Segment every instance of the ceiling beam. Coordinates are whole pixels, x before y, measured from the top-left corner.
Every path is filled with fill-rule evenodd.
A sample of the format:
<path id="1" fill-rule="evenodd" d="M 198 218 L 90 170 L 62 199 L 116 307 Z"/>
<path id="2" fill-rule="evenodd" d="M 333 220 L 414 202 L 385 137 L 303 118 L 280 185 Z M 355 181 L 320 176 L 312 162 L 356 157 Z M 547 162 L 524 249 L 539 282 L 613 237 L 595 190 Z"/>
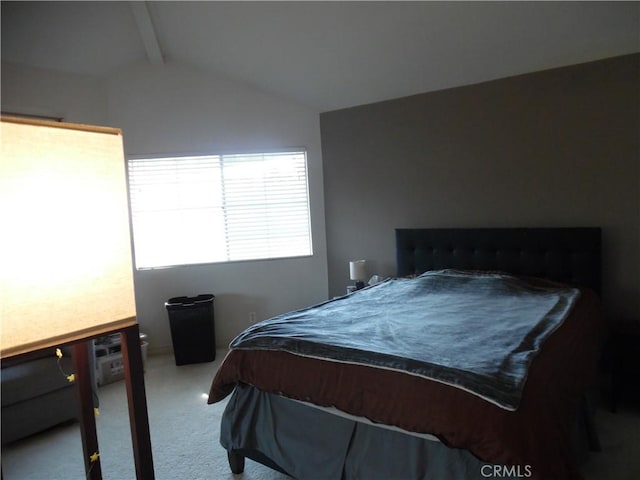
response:
<path id="1" fill-rule="evenodd" d="M 164 64 L 164 58 L 156 34 L 148 7 L 148 1 L 137 1 L 129 3 L 135 20 L 150 63 L 154 65 L 160 65 Z"/>

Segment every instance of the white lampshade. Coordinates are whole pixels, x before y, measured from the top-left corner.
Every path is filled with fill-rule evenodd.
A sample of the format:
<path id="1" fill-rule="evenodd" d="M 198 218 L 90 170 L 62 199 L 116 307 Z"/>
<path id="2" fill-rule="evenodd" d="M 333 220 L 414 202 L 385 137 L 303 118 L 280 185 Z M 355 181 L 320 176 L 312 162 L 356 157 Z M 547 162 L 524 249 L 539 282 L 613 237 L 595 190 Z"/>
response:
<path id="1" fill-rule="evenodd" d="M 356 260 L 354 261 L 350 261 L 350 279 L 356 281 L 364 281 L 366 278 L 366 260 Z"/>
<path id="2" fill-rule="evenodd" d="M 116 129 L 51 122 L 34 121 L 3 117 L 1 123 L 0 208 L 2 227 L 0 238 L 0 348 L 3 357 L 67 341 L 104 326 L 105 330 L 121 323 L 135 321 L 135 306 L 126 174 L 121 131 Z"/>

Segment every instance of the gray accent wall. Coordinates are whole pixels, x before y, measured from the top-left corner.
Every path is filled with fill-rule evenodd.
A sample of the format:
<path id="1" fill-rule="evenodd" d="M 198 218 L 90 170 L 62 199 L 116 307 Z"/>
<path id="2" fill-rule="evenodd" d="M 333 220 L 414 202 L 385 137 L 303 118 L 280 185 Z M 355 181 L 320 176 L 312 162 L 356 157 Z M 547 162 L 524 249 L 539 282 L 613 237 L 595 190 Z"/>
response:
<path id="1" fill-rule="evenodd" d="M 640 322 L 640 54 L 614 58 L 324 113 L 320 117 L 323 164 L 329 288 L 329 295 L 341 295 L 349 283 L 349 260 L 366 258 L 368 274 L 393 275 L 395 271 L 394 228 L 404 227 L 516 227 L 601 226 L 603 230 L 604 309 L 614 320 L 625 319 Z"/>

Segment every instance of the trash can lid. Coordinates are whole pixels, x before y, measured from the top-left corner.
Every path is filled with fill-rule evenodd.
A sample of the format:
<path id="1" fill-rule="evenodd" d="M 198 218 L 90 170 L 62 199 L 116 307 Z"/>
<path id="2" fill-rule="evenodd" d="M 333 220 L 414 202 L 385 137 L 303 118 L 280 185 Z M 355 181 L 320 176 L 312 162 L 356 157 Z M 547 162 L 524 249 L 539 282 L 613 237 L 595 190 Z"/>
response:
<path id="1" fill-rule="evenodd" d="M 165 306 L 177 306 L 192 305 L 196 303 L 200 303 L 212 301 L 214 298 L 214 294 L 201 294 L 194 297 L 183 296 L 170 298 L 169 300 L 165 302 Z"/>

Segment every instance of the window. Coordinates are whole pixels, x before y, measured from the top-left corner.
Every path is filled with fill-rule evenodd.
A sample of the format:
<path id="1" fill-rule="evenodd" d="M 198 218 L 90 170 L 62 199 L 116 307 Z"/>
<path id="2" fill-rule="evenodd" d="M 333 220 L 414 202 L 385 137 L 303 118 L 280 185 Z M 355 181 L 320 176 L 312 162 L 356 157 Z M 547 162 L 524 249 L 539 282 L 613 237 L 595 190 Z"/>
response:
<path id="1" fill-rule="evenodd" d="M 304 151 L 291 152 L 132 159 L 128 160 L 128 167 L 136 267 L 143 268 L 218 262 L 303 256 L 312 255 L 306 156 Z"/>

